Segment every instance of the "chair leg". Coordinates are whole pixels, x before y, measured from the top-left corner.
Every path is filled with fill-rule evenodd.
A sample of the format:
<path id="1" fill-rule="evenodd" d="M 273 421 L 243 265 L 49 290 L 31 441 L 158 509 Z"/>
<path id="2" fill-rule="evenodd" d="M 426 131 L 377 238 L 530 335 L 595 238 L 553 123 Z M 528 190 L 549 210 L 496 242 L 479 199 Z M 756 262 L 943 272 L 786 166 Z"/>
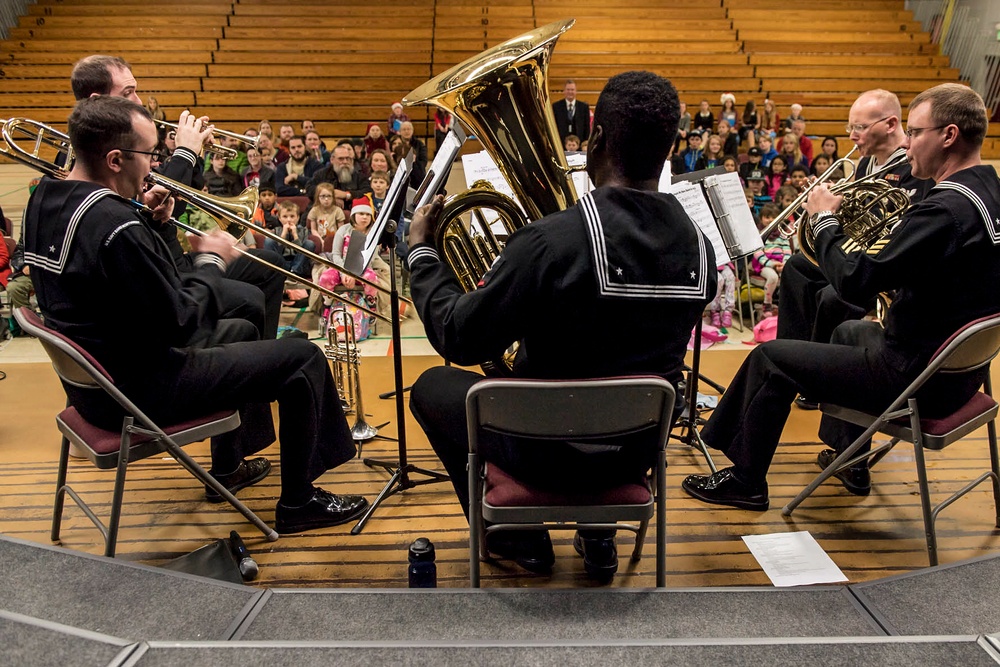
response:
<path id="1" fill-rule="evenodd" d="M 53 542 L 60 542 L 61 521 L 64 508 L 66 477 L 67 479 L 68 457 L 70 444 L 67 438 L 63 437 L 61 441 L 59 465 L 57 473 L 57 480 L 50 537 Z"/>
<path id="2" fill-rule="evenodd" d="M 992 485 L 994 498 L 994 503 L 996 518 L 996 527 L 1000 528 L 1000 455 L 998 455 L 998 447 L 995 421 L 991 420 L 988 424 L 988 436 L 991 464 L 991 469 L 993 473 Z"/>
<path id="3" fill-rule="evenodd" d="M 635 543 L 631 559 L 633 562 L 637 562 L 641 560 L 643 549 L 650 521 L 647 519 L 641 522 L 639 528 L 636 532 L 635 539 Z"/>
<path id="4" fill-rule="evenodd" d="M 938 564 L 936 536 L 931 506 L 929 488 L 923 448 L 923 438 L 920 429 L 919 416 L 915 400 L 911 398 L 908 402 L 911 410 L 910 418 L 912 431 L 914 435 L 914 457 L 917 470 L 921 507 L 922 511 L 930 566 L 934 566 Z"/>
<path id="5" fill-rule="evenodd" d="M 125 418 L 121 438 L 118 462 L 111 506 L 111 511 L 106 539 L 105 557 L 115 557 L 118 530 L 121 514 L 126 476 L 130 453 L 130 443 L 134 419 L 130 416 Z"/>
<path id="6" fill-rule="evenodd" d="M 480 497 L 480 488 L 478 468 L 478 458 L 475 453 L 470 453 L 468 458 L 469 516 L 469 547 L 470 587 L 475 588 L 480 588 L 480 559 L 485 540 L 484 528 L 482 522 L 482 501 Z"/>
<path id="7" fill-rule="evenodd" d="M 661 588 L 666 586 L 666 476 L 664 472 L 666 468 L 666 453 L 664 449 L 659 452 L 659 462 L 656 475 L 656 554 L 655 558 L 656 576 L 656 587 Z"/>

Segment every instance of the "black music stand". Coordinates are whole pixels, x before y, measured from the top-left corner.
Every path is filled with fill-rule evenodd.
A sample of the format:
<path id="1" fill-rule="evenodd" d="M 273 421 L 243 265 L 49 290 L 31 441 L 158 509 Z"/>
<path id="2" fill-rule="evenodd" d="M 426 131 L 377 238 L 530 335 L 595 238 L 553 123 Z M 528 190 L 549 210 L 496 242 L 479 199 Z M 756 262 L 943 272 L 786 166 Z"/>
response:
<path id="1" fill-rule="evenodd" d="M 417 486 L 450 481 L 450 477 L 446 474 L 418 467 L 408 462 L 405 423 L 405 400 L 403 387 L 401 341 L 395 246 L 396 240 L 395 234 L 396 224 L 395 220 L 390 220 L 384 227 L 387 232 L 385 240 L 389 246 L 391 320 L 396 408 L 398 449 L 398 459 L 394 461 L 367 458 L 361 459 L 366 466 L 383 469 L 391 474 L 389 480 L 351 531 L 353 535 L 359 534 L 380 504 L 390 496 Z M 411 474 L 424 475 L 426 479 L 412 480 Z"/>

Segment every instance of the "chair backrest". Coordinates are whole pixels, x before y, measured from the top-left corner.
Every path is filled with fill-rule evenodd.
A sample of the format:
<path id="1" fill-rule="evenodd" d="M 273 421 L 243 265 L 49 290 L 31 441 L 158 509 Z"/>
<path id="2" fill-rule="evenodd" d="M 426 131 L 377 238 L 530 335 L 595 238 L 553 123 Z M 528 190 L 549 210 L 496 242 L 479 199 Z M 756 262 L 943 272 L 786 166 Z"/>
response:
<path id="1" fill-rule="evenodd" d="M 12 257 L 16 248 L 17 241 L 12 237 L 10 235 L 2 237 L 8 252 L 8 256 Z"/>
<path id="2" fill-rule="evenodd" d="M 99 378 L 110 384 L 114 384 L 112 378 L 103 368 L 98 361 L 77 344 L 65 336 L 47 327 L 33 310 L 27 307 L 20 307 L 14 310 L 14 317 L 24 331 L 38 338 L 53 364 L 54 368 L 61 379 L 75 386 L 97 388 L 102 386 Z"/>
<path id="3" fill-rule="evenodd" d="M 611 438 L 637 432 L 652 427 L 659 427 L 659 445 L 665 446 L 669 434 L 676 390 L 663 378 L 642 376 L 587 380 L 548 381 L 542 380 L 488 379 L 474 385 L 468 392 L 466 402 L 470 449 L 475 452 L 479 428 L 514 436 L 557 440 Z"/>
<path id="4" fill-rule="evenodd" d="M 280 196 L 276 197 L 276 203 L 280 204 L 286 201 L 294 202 L 299 208 L 300 212 L 305 212 L 308 207 L 310 206 L 311 202 L 308 196 L 302 195 L 296 195 L 294 196 Z"/>
<path id="5" fill-rule="evenodd" d="M 1000 313 L 975 320 L 964 326 L 943 343 L 933 357 L 930 365 L 944 372 L 964 372 L 974 370 L 991 362 L 1000 352 Z"/>

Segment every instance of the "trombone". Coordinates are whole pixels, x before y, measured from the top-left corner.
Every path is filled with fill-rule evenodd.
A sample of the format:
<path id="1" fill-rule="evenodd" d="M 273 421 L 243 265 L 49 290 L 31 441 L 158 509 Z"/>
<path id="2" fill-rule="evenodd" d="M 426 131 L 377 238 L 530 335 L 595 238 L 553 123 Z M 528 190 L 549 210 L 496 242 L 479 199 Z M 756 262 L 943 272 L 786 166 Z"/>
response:
<path id="1" fill-rule="evenodd" d="M 213 217 L 221 229 L 228 232 L 230 227 L 239 226 L 240 233 L 233 236 L 241 237 L 247 227 L 283 245 L 289 245 L 288 241 L 274 232 L 251 222 L 258 200 L 257 188 L 249 188 L 235 198 L 227 198 L 210 195 L 152 172 L 147 178 L 154 184 L 161 185 L 178 198 L 204 211 Z M 67 135 L 39 122 L 22 118 L 13 118 L 4 122 L 0 131 L 3 141 L 0 145 L 0 154 L 60 180 L 66 178 L 68 170 L 40 156 L 41 147 L 48 146 L 72 153 L 72 148 Z M 312 282 L 282 267 L 277 266 L 239 247 L 240 254 L 336 300 L 353 306 L 386 322 L 391 321 L 373 310 L 356 304 L 334 291 Z M 391 292 L 379 284 L 350 272 L 318 254 L 295 245 L 294 249 L 327 267 L 336 268 L 342 273 L 385 294 Z M 24 150 L 14 139 L 15 133 L 34 139 L 33 151 Z M 198 235 L 205 235 L 202 231 L 176 220 L 170 220 L 175 226 Z M 139 208 L 146 209 L 144 205 L 136 203 Z M 399 297 L 411 305 L 412 301 Z"/>
<path id="2" fill-rule="evenodd" d="M 216 128 L 212 130 L 214 136 L 230 138 L 255 149 L 258 148 L 259 137 L 252 137 Z M 221 156 L 228 161 L 237 157 L 238 151 L 236 149 L 216 143 L 205 145 L 205 151 L 209 153 L 213 153 Z M 177 124 L 161 120 L 153 119 L 154 124 L 160 127 L 172 129 L 175 131 L 179 129 Z"/>

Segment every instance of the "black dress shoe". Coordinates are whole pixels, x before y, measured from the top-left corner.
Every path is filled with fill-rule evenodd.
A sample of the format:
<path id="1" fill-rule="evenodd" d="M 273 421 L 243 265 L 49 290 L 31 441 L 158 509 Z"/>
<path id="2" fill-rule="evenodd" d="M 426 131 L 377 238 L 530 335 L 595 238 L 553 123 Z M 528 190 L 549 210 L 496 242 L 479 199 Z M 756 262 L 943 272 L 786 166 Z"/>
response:
<path id="1" fill-rule="evenodd" d="M 360 516 L 368 506 L 368 502 L 364 497 L 356 495 L 342 495 L 334 494 L 317 487 L 313 496 L 305 505 L 298 507 L 289 507 L 279 502 L 276 507 L 275 529 L 280 535 L 339 525 L 350 521 Z"/>
<path id="2" fill-rule="evenodd" d="M 850 493 L 860 496 L 869 496 L 871 491 L 870 470 L 864 462 L 838 472 L 834 475 Z M 820 451 L 816 460 L 820 468 L 824 470 L 830 466 L 838 456 L 837 451 L 830 449 Z"/>
<path id="3" fill-rule="evenodd" d="M 265 457 L 259 457 L 242 461 L 235 472 L 225 475 L 212 475 L 233 494 L 242 489 L 257 483 L 265 478 L 271 470 L 271 463 Z M 224 498 L 213 488 L 206 486 L 205 494 L 207 502 L 216 503 L 224 502 Z"/>
<path id="4" fill-rule="evenodd" d="M 574 540 L 574 547 L 578 554 L 583 557 L 585 571 L 591 578 L 606 583 L 612 579 L 618 568 L 618 557 L 616 544 L 613 536 L 598 538 L 585 538 L 577 531 Z"/>
<path id="5" fill-rule="evenodd" d="M 732 466 L 707 476 L 695 475 L 688 476 L 682 483 L 683 490 L 694 498 L 708 503 L 732 506 L 743 509 L 758 511 L 766 511 L 769 507 L 769 502 L 766 483 L 762 488 L 753 487 L 742 482 L 735 477 Z"/>
<path id="6" fill-rule="evenodd" d="M 555 561 L 554 552 L 548 531 L 518 530 L 516 531 L 497 531 L 486 535 L 486 548 L 489 553 L 501 559 L 511 560 L 524 569 L 537 574 L 550 574 Z"/>
<path id="7" fill-rule="evenodd" d="M 795 400 L 794 403 L 797 407 L 803 410 L 815 410 L 819 409 L 819 403 L 810 400 L 803 396 L 799 395 Z"/>

